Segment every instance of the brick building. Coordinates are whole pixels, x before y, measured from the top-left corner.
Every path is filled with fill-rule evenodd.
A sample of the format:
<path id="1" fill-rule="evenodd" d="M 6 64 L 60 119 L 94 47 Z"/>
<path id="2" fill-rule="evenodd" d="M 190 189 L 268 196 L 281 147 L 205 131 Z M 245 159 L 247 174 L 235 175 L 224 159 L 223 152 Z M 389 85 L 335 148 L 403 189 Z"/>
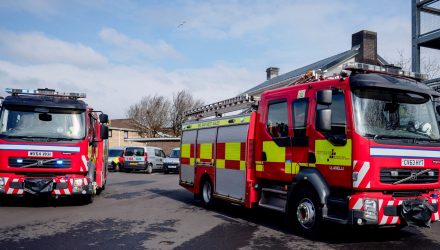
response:
<path id="1" fill-rule="evenodd" d="M 129 119 L 112 119 L 109 123 L 109 144 L 110 148 L 112 147 L 135 146 L 154 146 L 162 148 L 166 154 L 169 154 L 172 148 L 179 147 L 180 145 L 180 138 L 167 136 L 167 135 L 162 133 L 163 137 L 157 138 L 148 138 L 142 137 L 140 132 L 132 123 Z"/>

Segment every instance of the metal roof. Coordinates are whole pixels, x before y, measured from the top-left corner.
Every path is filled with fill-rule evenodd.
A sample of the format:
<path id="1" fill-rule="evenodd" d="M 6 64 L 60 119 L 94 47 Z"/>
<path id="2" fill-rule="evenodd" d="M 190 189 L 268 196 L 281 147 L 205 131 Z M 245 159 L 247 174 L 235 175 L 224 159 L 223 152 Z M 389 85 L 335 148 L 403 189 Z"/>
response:
<path id="1" fill-rule="evenodd" d="M 278 83 L 284 82 L 288 80 L 294 80 L 299 77 L 303 75 L 307 72 L 311 70 L 316 70 L 318 69 L 325 70 L 345 61 L 355 56 L 358 52 L 359 46 L 356 47 L 341 53 L 324 59 L 308 65 L 291 71 L 287 73 L 277 76 L 266 81 L 244 92 L 243 94 L 248 94 L 252 95 L 257 92 L 261 92 L 264 90 L 277 86 Z"/>

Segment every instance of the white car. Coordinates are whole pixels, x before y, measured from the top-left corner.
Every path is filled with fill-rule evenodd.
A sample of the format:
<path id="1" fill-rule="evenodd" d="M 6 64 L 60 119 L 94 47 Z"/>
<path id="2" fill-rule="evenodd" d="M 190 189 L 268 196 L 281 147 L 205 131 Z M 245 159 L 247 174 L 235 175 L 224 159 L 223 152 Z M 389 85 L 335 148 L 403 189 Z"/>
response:
<path id="1" fill-rule="evenodd" d="M 169 173 L 170 172 L 178 172 L 180 167 L 180 148 L 173 148 L 169 156 L 165 159 L 164 164 L 163 170 L 165 174 Z"/>

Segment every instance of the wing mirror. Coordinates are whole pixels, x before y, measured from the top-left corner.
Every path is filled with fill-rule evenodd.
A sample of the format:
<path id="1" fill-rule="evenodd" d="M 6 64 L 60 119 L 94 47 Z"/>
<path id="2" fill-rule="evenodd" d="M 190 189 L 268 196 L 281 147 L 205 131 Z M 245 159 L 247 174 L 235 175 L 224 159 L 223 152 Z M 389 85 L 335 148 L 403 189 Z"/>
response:
<path id="1" fill-rule="evenodd" d="M 101 128 L 100 133 L 101 131 L 101 139 L 103 140 L 108 139 L 109 135 L 109 129 L 106 125 L 102 125 Z"/>
<path id="2" fill-rule="evenodd" d="M 317 103 L 319 104 L 328 106 L 332 104 L 332 90 L 319 90 L 317 93 Z"/>
<path id="3" fill-rule="evenodd" d="M 108 115 L 106 114 L 100 114 L 99 117 L 100 122 L 103 123 L 108 123 L 109 119 L 108 121 Z"/>
<path id="4" fill-rule="evenodd" d="M 317 111 L 316 116 L 316 124 L 317 130 L 323 132 L 327 132 L 331 131 L 331 121 L 332 113 L 331 109 L 327 108 L 328 109 L 322 109 Z"/>

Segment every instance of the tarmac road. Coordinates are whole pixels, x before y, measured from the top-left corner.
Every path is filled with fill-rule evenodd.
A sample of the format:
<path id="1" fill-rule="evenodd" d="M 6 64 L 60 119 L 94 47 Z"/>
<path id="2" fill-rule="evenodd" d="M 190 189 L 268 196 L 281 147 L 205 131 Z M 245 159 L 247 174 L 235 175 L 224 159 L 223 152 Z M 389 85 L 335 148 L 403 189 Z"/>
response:
<path id="1" fill-rule="evenodd" d="M 179 186 L 177 182 L 177 175 L 122 173 L 110 173 L 107 188 L 92 204 L 80 206 L 72 204 L 69 200 L 48 201 L 23 199 L 8 201 L 0 206 L 0 249 L 84 249 L 92 247 L 100 249 L 169 249 L 173 248 L 184 249 L 288 249 L 292 248 L 311 249 L 351 249 L 355 248 L 394 249 L 408 248 L 431 249 L 440 249 L 440 223 L 434 224 L 430 229 L 406 228 L 400 231 L 384 230 L 361 230 L 348 227 L 330 225 L 327 229 L 328 234 L 320 241 L 310 241 L 294 234 L 284 226 L 282 214 L 263 209 L 250 210 L 237 206 L 219 203 L 212 211 L 202 208 L 199 203 L 193 200 L 193 195 Z"/>

